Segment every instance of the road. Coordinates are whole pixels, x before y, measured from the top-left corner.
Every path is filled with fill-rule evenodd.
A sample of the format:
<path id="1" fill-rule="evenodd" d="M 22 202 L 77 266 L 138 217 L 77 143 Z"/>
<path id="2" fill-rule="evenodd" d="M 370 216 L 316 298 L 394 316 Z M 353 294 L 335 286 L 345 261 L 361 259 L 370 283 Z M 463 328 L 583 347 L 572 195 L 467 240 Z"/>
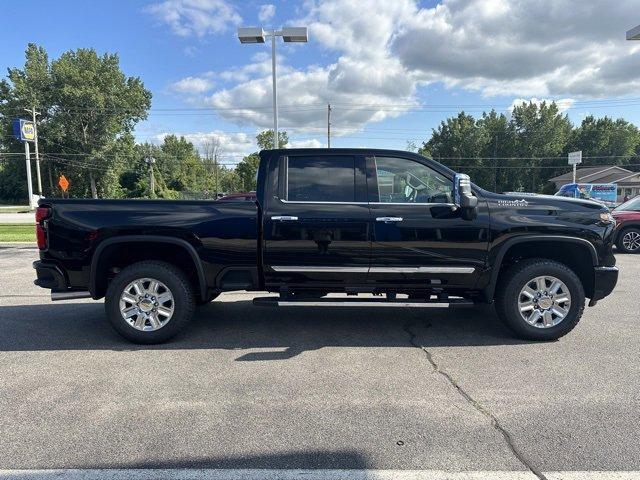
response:
<path id="1" fill-rule="evenodd" d="M 425 311 L 386 309 L 273 309 L 252 307 L 250 293 L 227 294 L 200 310 L 185 334 L 169 344 L 147 347 L 135 346 L 119 338 L 106 323 L 102 302 L 86 301 L 51 303 L 45 291 L 32 285 L 35 250 L 27 247 L 0 248 L 0 470 L 24 469 L 94 468 L 322 469 L 340 472 L 395 470 L 466 472 L 507 472 L 505 478 L 517 478 L 516 473 L 556 479 L 549 472 L 640 470 L 640 330 L 638 285 L 640 257 L 618 255 L 621 278 L 614 295 L 587 309 L 581 323 L 569 336 L 552 343 L 531 343 L 513 339 L 489 309 Z M 584 474 L 556 478 L 591 478 Z"/>
<path id="2" fill-rule="evenodd" d="M 35 224 L 35 220 L 34 213 L 20 213 L 2 212 L 0 209 L 0 224 Z"/>

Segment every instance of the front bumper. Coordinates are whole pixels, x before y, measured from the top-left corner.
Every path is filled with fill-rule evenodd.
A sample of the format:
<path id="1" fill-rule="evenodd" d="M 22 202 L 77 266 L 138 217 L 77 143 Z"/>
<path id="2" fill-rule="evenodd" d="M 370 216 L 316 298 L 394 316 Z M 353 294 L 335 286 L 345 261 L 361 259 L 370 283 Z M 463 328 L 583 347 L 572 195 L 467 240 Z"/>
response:
<path id="1" fill-rule="evenodd" d="M 33 267 L 36 271 L 37 278 L 34 282 L 34 284 L 43 288 L 51 289 L 53 291 L 64 291 L 68 289 L 67 281 L 63 272 L 56 264 L 40 260 L 33 262 Z"/>
<path id="2" fill-rule="evenodd" d="M 594 267 L 594 293 L 590 301 L 589 306 L 593 306 L 599 300 L 609 295 L 613 290 L 617 283 L 619 271 L 620 270 L 616 267 L 597 266 L 599 267 Z"/>

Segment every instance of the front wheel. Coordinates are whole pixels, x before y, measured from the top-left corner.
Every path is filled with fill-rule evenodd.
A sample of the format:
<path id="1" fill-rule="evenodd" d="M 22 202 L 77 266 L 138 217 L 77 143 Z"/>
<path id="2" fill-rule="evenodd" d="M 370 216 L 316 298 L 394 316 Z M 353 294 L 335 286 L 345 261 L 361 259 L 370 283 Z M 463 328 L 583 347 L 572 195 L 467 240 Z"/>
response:
<path id="1" fill-rule="evenodd" d="M 496 310 L 501 320 L 521 338 L 531 340 L 555 340 L 569 333 L 579 322 L 585 306 L 585 294 L 581 281 L 573 271 L 565 265 L 555 261 L 544 259 L 529 259 L 517 263 L 501 274 L 496 291 Z"/>
<path id="2" fill-rule="evenodd" d="M 152 344 L 164 342 L 178 334 L 191 319 L 196 304 L 191 284 L 183 272 L 170 264 L 158 261 L 141 261 L 125 268 L 110 282 L 105 299 L 105 308 L 108 319 L 116 331 L 133 343 Z"/>
<path id="3" fill-rule="evenodd" d="M 640 253 L 640 229 L 636 228 L 628 228 L 623 230 L 618 237 L 616 244 L 619 250 L 625 253 Z"/>

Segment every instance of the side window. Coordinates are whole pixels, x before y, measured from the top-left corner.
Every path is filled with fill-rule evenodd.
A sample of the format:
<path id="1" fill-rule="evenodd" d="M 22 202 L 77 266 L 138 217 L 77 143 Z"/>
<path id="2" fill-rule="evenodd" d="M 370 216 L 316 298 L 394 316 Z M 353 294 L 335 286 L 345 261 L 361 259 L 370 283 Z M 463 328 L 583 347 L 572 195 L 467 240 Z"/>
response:
<path id="1" fill-rule="evenodd" d="M 348 156 L 292 156 L 288 158 L 286 199 L 290 201 L 310 201 L 355 202 L 355 170 L 354 157 Z"/>
<path id="2" fill-rule="evenodd" d="M 389 157 L 375 157 L 379 202 L 398 203 L 453 203 L 453 182 L 430 168 L 418 162 L 409 159 Z"/>

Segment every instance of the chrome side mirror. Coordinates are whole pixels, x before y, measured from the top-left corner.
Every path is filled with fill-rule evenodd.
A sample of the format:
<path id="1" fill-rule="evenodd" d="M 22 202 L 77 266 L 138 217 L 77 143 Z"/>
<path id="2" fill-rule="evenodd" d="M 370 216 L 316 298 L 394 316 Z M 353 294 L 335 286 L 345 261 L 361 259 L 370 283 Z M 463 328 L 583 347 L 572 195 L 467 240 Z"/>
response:
<path id="1" fill-rule="evenodd" d="M 477 212 L 478 198 L 473 195 L 471 187 L 470 177 L 465 174 L 455 174 L 454 179 L 454 202 L 459 209 L 460 209 L 462 218 L 469 220 L 476 218 Z"/>

